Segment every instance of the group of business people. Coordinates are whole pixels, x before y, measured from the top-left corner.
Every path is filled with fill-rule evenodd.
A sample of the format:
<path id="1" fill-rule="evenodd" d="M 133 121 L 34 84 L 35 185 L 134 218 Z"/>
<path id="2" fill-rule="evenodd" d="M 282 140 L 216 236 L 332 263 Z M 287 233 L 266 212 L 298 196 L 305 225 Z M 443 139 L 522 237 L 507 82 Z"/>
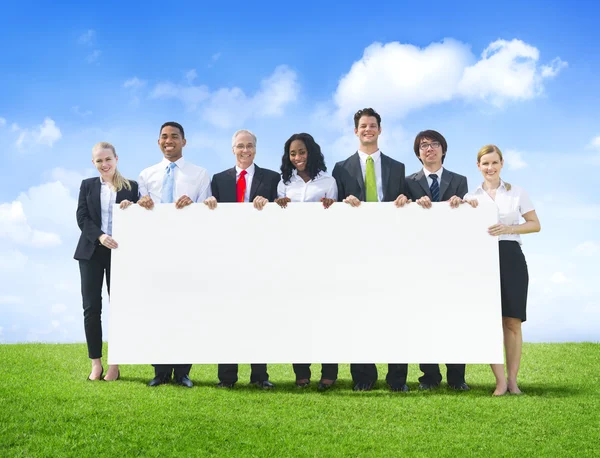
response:
<path id="1" fill-rule="evenodd" d="M 117 170 L 118 157 L 113 146 L 105 142 L 97 143 L 92 150 L 92 161 L 101 176 L 82 180 L 77 211 L 77 222 L 82 232 L 74 257 L 79 261 L 84 315 L 84 324 L 89 356 L 93 365 L 88 380 L 117 380 L 120 376 L 118 365 L 109 366 L 105 375 L 102 363 L 102 330 L 101 326 L 102 288 L 104 277 L 110 294 L 110 252 L 119 245 L 112 237 L 112 210 L 115 203 L 123 210 L 134 203 L 151 210 L 155 203 L 174 203 L 178 209 L 194 203 L 203 203 L 213 210 L 219 203 L 250 202 L 260 211 L 269 201 L 285 207 L 292 202 L 321 202 L 326 209 L 338 200 L 355 207 L 364 202 L 393 202 L 398 208 L 414 202 L 423 208 L 431 208 L 433 202 L 447 202 L 453 209 L 465 203 L 475 207 L 482 201 L 494 202 L 498 208 L 498 222 L 488 228 L 488 234 L 499 238 L 502 314 L 506 364 L 491 364 L 496 380 L 495 396 L 521 393 L 517 383 L 522 344 L 521 323 L 525 321 L 528 283 L 527 265 L 520 247 L 520 235 L 540 231 L 540 224 L 533 206 L 524 188 L 504 182 L 500 177 L 503 161 L 502 152 L 495 145 L 486 145 L 477 153 L 477 166 L 483 177 L 482 184 L 469 194 L 466 178 L 443 167 L 448 147 L 446 139 L 434 130 L 419 131 L 414 142 L 414 153 L 423 166 L 418 172 L 406 177 L 404 165 L 379 151 L 378 140 L 381 130 L 381 116 L 371 108 L 364 108 L 354 115 L 354 132 L 358 140 L 358 150 L 347 159 L 336 164 L 329 176 L 323 154 L 312 136 L 306 133 L 294 134 L 285 142 L 280 174 L 254 164 L 257 140 L 252 132 L 240 129 L 232 137 L 232 150 L 237 165 L 210 178 L 205 169 L 184 160 L 182 151 L 186 141 L 183 127 L 175 122 L 166 122 L 161 126 L 158 143 L 163 155 L 163 161 L 142 171 L 137 182 L 125 179 Z M 155 375 L 148 386 L 158 386 L 174 380 L 179 385 L 191 387 L 190 364 L 154 365 Z M 374 388 L 378 375 L 375 364 L 350 364 L 355 391 L 368 391 Z M 389 363 L 386 380 L 392 392 L 407 392 L 408 364 Z M 432 390 L 440 385 L 442 377 L 438 364 L 420 364 L 419 390 Z M 463 391 L 469 390 L 465 377 L 465 364 L 446 364 L 448 387 Z M 233 388 L 238 379 L 238 364 L 218 364 L 219 388 Z M 273 389 L 265 364 L 252 364 L 250 382 L 261 389 Z M 328 390 L 338 378 L 338 364 L 323 364 L 318 390 Z M 310 364 L 293 364 L 297 387 L 302 388 L 309 386 L 311 378 Z"/>

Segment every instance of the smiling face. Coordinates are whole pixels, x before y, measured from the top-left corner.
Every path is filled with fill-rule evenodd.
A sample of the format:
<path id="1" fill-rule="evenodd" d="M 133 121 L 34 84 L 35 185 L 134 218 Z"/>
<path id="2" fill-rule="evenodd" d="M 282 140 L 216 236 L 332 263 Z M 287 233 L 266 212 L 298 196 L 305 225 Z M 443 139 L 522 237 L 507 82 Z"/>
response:
<path id="1" fill-rule="evenodd" d="M 424 166 L 430 171 L 434 172 L 440 169 L 442 165 L 443 153 L 443 149 L 441 144 L 439 141 L 425 137 L 420 140 L 419 151 L 419 157 Z"/>
<path id="2" fill-rule="evenodd" d="M 101 176 L 104 181 L 112 182 L 116 169 L 118 161 L 118 156 L 114 153 L 112 149 L 108 148 L 99 148 L 93 150 L 92 155 L 92 162 L 99 172 Z"/>
<path id="3" fill-rule="evenodd" d="M 166 126 L 161 130 L 158 142 L 159 146 L 165 158 L 173 163 L 182 157 L 182 149 L 186 144 L 186 140 L 182 138 L 182 134 L 177 127 L 170 126 Z"/>
<path id="4" fill-rule="evenodd" d="M 305 143 L 301 140 L 295 140 L 291 142 L 289 152 L 289 158 L 292 165 L 296 168 L 298 172 L 302 172 L 306 170 L 307 163 L 308 159 L 308 152 Z"/>
<path id="5" fill-rule="evenodd" d="M 256 145 L 253 136 L 246 132 L 242 132 L 236 136 L 232 149 L 233 152 L 236 157 L 236 163 L 239 168 L 246 169 L 252 165 L 256 152 Z"/>
<path id="6" fill-rule="evenodd" d="M 378 138 L 381 132 L 381 129 L 375 116 L 362 116 L 358 122 L 358 127 L 354 129 L 355 135 L 359 138 L 360 144 L 370 150 L 373 148 L 377 149 Z"/>
<path id="7" fill-rule="evenodd" d="M 482 155 L 477 165 L 479 169 L 482 174 L 485 181 L 491 184 L 499 183 L 500 177 L 500 172 L 503 166 L 503 161 L 497 152 L 492 152 Z"/>

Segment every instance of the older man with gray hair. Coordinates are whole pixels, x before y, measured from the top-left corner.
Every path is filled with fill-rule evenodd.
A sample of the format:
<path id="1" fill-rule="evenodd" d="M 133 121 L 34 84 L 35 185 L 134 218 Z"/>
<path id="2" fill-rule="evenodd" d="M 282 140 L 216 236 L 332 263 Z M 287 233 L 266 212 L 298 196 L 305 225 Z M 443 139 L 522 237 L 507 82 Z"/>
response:
<path id="1" fill-rule="evenodd" d="M 274 171 L 261 168 L 254 163 L 257 139 L 253 133 L 247 130 L 239 130 L 232 136 L 232 151 L 236 159 L 236 163 L 234 167 L 214 175 L 211 184 L 213 200 L 224 203 L 245 202 L 252 202 L 255 208 L 261 211 L 269 201 L 273 202 L 277 197 L 277 187 L 280 180 L 280 174 Z M 223 388 L 232 388 L 238 379 L 238 364 L 218 364 L 218 371 L 219 382 L 217 386 Z M 264 389 L 271 389 L 275 386 L 268 379 L 267 364 L 252 364 L 250 383 Z M 234 337 L 224 336 L 225 339 Z"/>

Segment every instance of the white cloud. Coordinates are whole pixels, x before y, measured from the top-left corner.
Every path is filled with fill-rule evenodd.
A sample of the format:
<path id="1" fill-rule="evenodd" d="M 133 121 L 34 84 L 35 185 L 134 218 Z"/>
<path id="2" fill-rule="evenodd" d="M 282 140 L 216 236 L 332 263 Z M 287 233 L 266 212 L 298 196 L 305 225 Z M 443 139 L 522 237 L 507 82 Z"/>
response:
<path id="1" fill-rule="evenodd" d="M 424 48 L 393 42 L 385 44 L 375 43 L 366 48 L 362 58 L 353 64 L 349 72 L 342 77 L 334 96 L 338 119 L 346 119 L 359 108 L 373 106 L 388 119 L 403 116 L 409 112 L 430 105 L 455 99 L 482 100 L 501 107 L 507 101 L 529 99 L 538 95 L 543 91 L 543 79 L 555 76 L 567 64 L 556 57 L 548 66 L 538 67 L 539 53 L 538 49 L 519 40 L 498 40 L 487 46 L 478 61 L 468 45 L 452 39 L 445 39 L 440 43 L 433 43 Z"/>
<path id="2" fill-rule="evenodd" d="M 189 84 L 192 84 L 193 82 L 197 77 L 198 76 L 196 71 L 195 69 L 191 69 L 185 73 L 185 78 Z"/>
<path id="3" fill-rule="evenodd" d="M 597 136 L 593 138 L 588 146 L 589 148 L 596 149 L 600 150 L 600 136 Z"/>
<path id="4" fill-rule="evenodd" d="M 509 169 L 516 170 L 521 169 L 527 167 L 528 164 L 524 161 L 522 153 L 518 151 L 508 149 L 503 155 L 504 160 L 507 165 Z"/>
<path id="5" fill-rule="evenodd" d="M 134 77 L 127 80 L 123 83 L 123 87 L 125 88 L 129 88 L 134 90 L 139 89 L 146 85 L 146 81 L 142 80 L 137 77 Z"/>
<path id="6" fill-rule="evenodd" d="M 13 124 L 13 131 L 20 131 L 19 136 L 16 142 L 16 147 L 23 148 L 33 145 L 42 145 L 52 147 L 63 135 L 53 119 L 46 117 L 41 125 L 31 129 L 21 129 L 15 124 Z"/>
<path id="7" fill-rule="evenodd" d="M 558 284 L 562 284 L 569 283 L 571 280 L 567 277 L 566 277 L 564 273 L 560 272 L 555 272 L 551 277 L 550 281 L 553 283 Z"/>
<path id="8" fill-rule="evenodd" d="M 90 45 L 94 42 L 96 34 L 95 30 L 91 29 L 90 29 L 85 32 L 79 36 L 78 41 L 81 44 L 86 45 Z"/>
<path id="9" fill-rule="evenodd" d="M 82 180 L 89 177 L 90 173 L 84 173 L 77 171 L 65 169 L 61 167 L 57 167 L 48 171 L 43 174 L 44 178 L 51 182 L 60 182 L 66 189 L 71 190 L 78 191 Z M 61 190 L 60 194 L 62 199 L 68 194 Z M 91 161 L 91 147 L 89 153 L 90 163 Z"/>
<path id="10" fill-rule="evenodd" d="M 13 273 L 22 271 L 28 261 L 28 257 L 16 249 L 12 249 L 7 251 L 0 251 L 0 272 L 8 272 Z"/>
<path id="11" fill-rule="evenodd" d="M 88 110 L 82 111 L 79 106 L 73 106 L 71 110 L 75 114 L 82 117 L 86 117 L 92 114 L 92 111 Z"/>
<path id="12" fill-rule="evenodd" d="M 96 49 L 86 57 L 86 62 L 90 64 L 96 63 L 101 55 L 103 51 Z"/>
<path id="13" fill-rule="evenodd" d="M 581 254 L 587 256 L 594 256 L 600 254 L 600 244 L 596 242 L 592 241 L 585 241 L 576 246 L 575 251 L 577 254 Z"/>
<path id="14" fill-rule="evenodd" d="M 1 117 L 0 118 L 0 127 L 4 127 L 7 123 L 6 119 Z"/>
<path id="15" fill-rule="evenodd" d="M 60 303 L 52 305 L 51 310 L 52 313 L 55 314 L 60 314 L 64 313 L 67 309 L 67 307 L 66 305 L 62 303 Z"/>
<path id="16" fill-rule="evenodd" d="M 23 301 L 22 297 L 17 296 L 3 295 L 4 296 L 0 296 L 0 305 L 12 305 L 21 304 L 24 302 Z"/>
<path id="17" fill-rule="evenodd" d="M 0 238 L 6 238 L 15 243 L 23 245 L 28 245 L 36 247 L 46 247 L 59 245 L 61 242 L 60 237 L 54 233 L 36 230 L 32 229 L 28 223 L 21 202 L 15 201 L 10 204 L 0 204 Z"/>
<path id="18" fill-rule="evenodd" d="M 260 90 L 250 97 L 240 87 L 220 88 L 212 93 L 207 86 L 180 85 L 169 82 L 163 82 L 156 84 L 150 94 L 150 98 L 171 98 L 178 99 L 185 104 L 188 111 L 195 111 L 200 109 L 204 120 L 216 126 L 226 128 L 243 123 L 247 119 L 254 117 L 281 116 L 285 107 L 296 100 L 299 92 L 296 73 L 285 65 L 277 67 L 272 74 L 261 82 Z"/>

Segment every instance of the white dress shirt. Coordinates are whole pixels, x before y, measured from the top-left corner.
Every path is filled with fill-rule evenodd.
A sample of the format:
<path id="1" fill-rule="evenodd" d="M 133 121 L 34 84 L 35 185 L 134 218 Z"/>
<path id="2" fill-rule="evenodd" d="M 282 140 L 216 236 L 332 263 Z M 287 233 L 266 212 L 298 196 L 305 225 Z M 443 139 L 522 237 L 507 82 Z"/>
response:
<path id="1" fill-rule="evenodd" d="M 374 164 L 375 173 L 376 177 L 376 181 L 378 200 L 380 203 L 383 199 L 382 179 L 381 152 L 378 150 L 370 155 L 358 150 L 363 178 L 364 181 L 366 178 L 366 162 L 368 157 L 372 157 Z"/>
<path id="2" fill-rule="evenodd" d="M 112 236 L 112 210 L 113 206 L 116 202 L 116 191 L 113 190 L 111 186 L 107 183 L 100 176 L 101 186 L 101 192 L 100 196 L 101 204 L 101 229 L 104 233 Z"/>
<path id="3" fill-rule="evenodd" d="M 424 166 L 423 171 L 426 177 L 429 188 L 431 188 L 431 186 L 433 182 L 433 179 L 429 176 L 432 174 L 436 174 L 437 176 L 437 181 L 439 186 L 441 183 L 441 178 L 443 171 L 443 165 L 440 169 L 435 172 L 429 172 Z M 440 198 L 441 200 L 441 196 L 440 194 Z"/>
<path id="4" fill-rule="evenodd" d="M 285 184 L 282 178 L 277 187 L 278 197 L 288 197 L 293 202 L 318 202 L 324 197 L 336 200 L 338 195 L 336 180 L 331 176 L 325 172 L 321 171 L 313 180 L 306 182 L 298 174 L 296 169 L 293 169 L 289 184 Z"/>
<path id="5" fill-rule="evenodd" d="M 518 186 L 511 184 L 511 189 L 507 190 L 504 182 L 502 180 L 496 191 L 495 201 L 491 198 L 481 185 L 473 192 L 466 193 L 464 200 L 471 200 L 475 199 L 479 202 L 491 202 L 495 203 L 498 209 L 498 222 L 509 226 L 520 225 L 521 216 L 535 209 L 528 195 L 524 189 Z M 520 234 L 503 234 L 499 236 L 499 240 L 506 240 L 521 242 Z"/>
<path id="6" fill-rule="evenodd" d="M 245 176 L 246 185 L 244 198 L 244 202 L 250 202 L 250 194 L 254 173 L 255 175 L 255 166 L 253 162 L 247 169 L 242 169 L 236 165 L 236 187 L 242 171 L 246 170 L 247 174 Z"/>
<path id="7" fill-rule="evenodd" d="M 211 196 L 210 179 L 207 171 L 203 168 L 185 161 L 183 157 L 175 162 L 176 167 L 173 169 L 174 175 L 174 183 L 173 198 L 174 202 L 184 195 L 188 196 L 193 202 L 202 202 Z M 171 162 L 164 158 L 161 162 L 145 169 L 140 173 L 138 181 L 140 196 L 149 195 L 155 203 L 161 203 L 162 184 L 167 168 Z"/>

